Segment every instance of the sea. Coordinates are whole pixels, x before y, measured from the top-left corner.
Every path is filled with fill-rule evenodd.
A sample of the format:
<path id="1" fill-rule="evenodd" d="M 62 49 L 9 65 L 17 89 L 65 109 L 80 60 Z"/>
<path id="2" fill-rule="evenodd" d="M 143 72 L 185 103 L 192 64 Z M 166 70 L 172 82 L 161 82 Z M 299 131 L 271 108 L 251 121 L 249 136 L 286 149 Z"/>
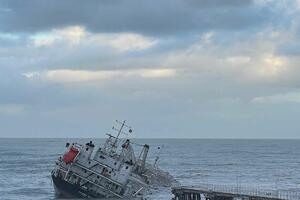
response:
<path id="1" fill-rule="evenodd" d="M 300 140 L 286 140 L 232 139 L 134 139 L 134 143 L 149 144 L 150 146 L 149 163 L 154 162 L 156 156 L 160 154 L 158 166 L 173 175 L 179 184 L 186 186 L 195 186 L 203 184 L 226 185 L 231 187 L 248 188 L 253 188 L 271 190 L 300 191 Z M 73 139 L 0 139 L 0 200 L 41 200 L 56 199 L 50 176 L 51 171 L 55 166 L 55 160 L 65 152 L 65 142 L 76 142 L 85 143 L 91 140 L 97 145 L 103 145 L 104 139 Z M 149 200 L 157 200 L 172 199 L 171 188 L 162 188 L 148 194 L 145 198 Z M 159 153 L 158 147 L 161 147 L 161 152 Z"/>

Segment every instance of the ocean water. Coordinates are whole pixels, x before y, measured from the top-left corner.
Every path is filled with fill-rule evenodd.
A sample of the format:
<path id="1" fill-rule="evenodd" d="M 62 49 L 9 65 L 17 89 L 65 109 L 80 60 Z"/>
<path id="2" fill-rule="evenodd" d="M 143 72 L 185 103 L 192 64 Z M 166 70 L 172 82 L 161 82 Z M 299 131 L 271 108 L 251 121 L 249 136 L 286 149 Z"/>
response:
<path id="1" fill-rule="evenodd" d="M 163 169 L 170 172 L 178 181 L 182 185 L 198 185 L 204 183 L 223 185 L 237 186 L 244 188 L 276 189 L 294 191 L 300 191 L 300 140 L 217 140 L 195 139 L 139 139 L 134 141 L 140 143 L 146 143 L 150 145 L 150 152 L 149 159 L 152 163 L 157 153 L 157 147 L 164 145 L 160 158 L 159 166 Z M 50 173 L 54 166 L 56 160 L 65 150 L 65 142 L 81 142 L 86 144 L 90 139 L 0 139 L 0 199 L 7 200 L 13 200 L 17 199 L 30 200 L 34 199 L 38 200 L 55 199 L 53 187 L 50 177 Z M 170 188 L 165 188 L 154 192 L 146 197 L 148 200 L 171 199 Z M 91 139 L 95 144 L 99 145 L 103 143 L 104 139 Z"/>

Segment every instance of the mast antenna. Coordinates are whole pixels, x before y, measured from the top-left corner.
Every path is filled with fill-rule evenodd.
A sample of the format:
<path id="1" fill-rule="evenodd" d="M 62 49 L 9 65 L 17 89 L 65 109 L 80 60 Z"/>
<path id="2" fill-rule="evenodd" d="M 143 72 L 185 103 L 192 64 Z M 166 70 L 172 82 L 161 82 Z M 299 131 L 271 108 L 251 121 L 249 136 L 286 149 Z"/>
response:
<path id="1" fill-rule="evenodd" d="M 113 126 L 112 129 L 118 131 L 118 133 L 116 137 L 115 136 L 115 140 L 112 146 L 115 148 L 116 148 L 117 142 L 119 138 L 121 133 L 126 135 L 128 134 L 122 131 L 124 127 L 126 127 L 130 130 L 127 131 L 130 133 L 132 133 L 132 128 L 124 123 L 126 123 L 126 120 L 123 121 L 123 122 L 116 120 L 117 123 L 121 124 L 121 127 L 118 129 Z"/>
<path id="2" fill-rule="evenodd" d="M 162 147 L 158 147 L 158 153 L 155 159 L 153 166 L 156 167 L 158 163 L 162 149 L 164 148 L 164 145 L 160 146 Z"/>

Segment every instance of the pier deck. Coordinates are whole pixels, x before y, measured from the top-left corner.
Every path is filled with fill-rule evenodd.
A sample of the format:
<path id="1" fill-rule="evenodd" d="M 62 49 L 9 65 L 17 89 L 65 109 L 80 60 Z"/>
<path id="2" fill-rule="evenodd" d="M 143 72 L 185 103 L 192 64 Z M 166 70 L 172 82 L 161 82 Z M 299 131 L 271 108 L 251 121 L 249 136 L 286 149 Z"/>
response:
<path id="1" fill-rule="evenodd" d="M 172 192 L 174 196 L 173 200 L 300 200 L 300 195 L 298 192 L 278 191 L 271 190 L 267 191 L 266 190 L 248 189 L 243 189 L 230 186 L 203 185 L 195 187 L 176 187 L 172 188 Z"/>

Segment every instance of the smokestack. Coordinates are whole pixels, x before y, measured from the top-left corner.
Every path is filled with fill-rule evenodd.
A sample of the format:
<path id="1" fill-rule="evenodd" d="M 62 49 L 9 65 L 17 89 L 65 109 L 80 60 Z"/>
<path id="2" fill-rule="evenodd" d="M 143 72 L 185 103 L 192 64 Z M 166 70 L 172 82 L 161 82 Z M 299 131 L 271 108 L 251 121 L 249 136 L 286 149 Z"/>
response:
<path id="1" fill-rule="evenodd" d="M 149 145 L 145 144 L 143 150 L 142 160 L 141 171 L 142 173 L 144 171 L 147 157 L 149 149 L 150 148 Z"/>

